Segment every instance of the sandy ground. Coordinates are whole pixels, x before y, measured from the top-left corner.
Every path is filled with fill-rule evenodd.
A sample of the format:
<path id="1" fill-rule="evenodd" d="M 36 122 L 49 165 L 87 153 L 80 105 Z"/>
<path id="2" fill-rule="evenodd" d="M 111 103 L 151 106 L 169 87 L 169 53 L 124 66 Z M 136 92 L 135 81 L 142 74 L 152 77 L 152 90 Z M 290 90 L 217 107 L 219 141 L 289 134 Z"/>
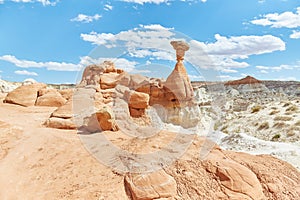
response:
<path id="1" fill-rule="evenodd" d="M 24 107 L 2 103 L 3 94 L 1 95 L 0 112 L 0 195 L 0 200 L 31 199 L 127 199 L 124 188 L 124 183 L 123 176 L 113 173 L 111 169 L 101 164 L 90 155 L 83 146 L 78 136 L 75 131 L 60 130 L 48 128 L 41 126 L 55 108 L 45 107 Z"/>

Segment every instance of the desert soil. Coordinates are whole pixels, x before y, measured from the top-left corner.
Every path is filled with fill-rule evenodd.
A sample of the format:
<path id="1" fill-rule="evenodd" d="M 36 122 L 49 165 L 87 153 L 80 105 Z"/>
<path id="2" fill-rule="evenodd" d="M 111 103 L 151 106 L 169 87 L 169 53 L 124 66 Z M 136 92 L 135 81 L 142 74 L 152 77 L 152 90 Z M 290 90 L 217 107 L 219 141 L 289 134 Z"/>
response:
<path id="1" fill-rule="evenodd" d="M 9 104 L 0 103 L 0 142 L 1 146 L 0 153 L 0 199 L 20 199 L 24 200 L 29 199 L 84 199 L 115 199 L 127 199 L 124 188 L 124 181 L 123 177 L 115 173 L 109 168 L 101 164 L 89 154 L 83 146 L 78 136 L 75 131 L 62 130 L 47 128 L 42 125 L 54 110 L 56 108 L 46 107 L 25 107 Z M 4 96 L 0 95 L 1 103 Z"/>

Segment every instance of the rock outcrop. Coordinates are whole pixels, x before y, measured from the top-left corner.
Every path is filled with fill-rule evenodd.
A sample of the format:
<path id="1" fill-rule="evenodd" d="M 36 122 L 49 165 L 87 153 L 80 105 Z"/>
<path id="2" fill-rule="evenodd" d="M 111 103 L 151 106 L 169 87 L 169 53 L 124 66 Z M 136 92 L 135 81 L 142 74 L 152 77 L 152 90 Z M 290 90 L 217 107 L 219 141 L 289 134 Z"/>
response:
<path id="1" fill-rule="evenodd" d="M 235 85 L 250 84 L 258 84 L 262 83 L 262 81 L 255 79 L 256 78 L 250 76 L 246 76 L 246 77 L 239 80 L 229 81 L 226 83 L 224 84 L 227 86 L 231 85 Z"/>
<path id="2" fill-rule="evenodd" d="M 128 191 L 129 195 L 132 199 L 132 200 L 153 199 L 170 199 L 175 196 L 177 192 L 176 183 L 175 179 L 164 171 L 162 170 L 159 171 L 147 174 L 130 174 L 126 176 L 125 177 L 125 187 Z"/>
<path id="3" fill-rule="evenodd" d="M 16 84 L 0 79 L 0 93 L 8 93 L 12 91 L 18 87 L 18 84 Z"/>
<path id="4" fill-rule="evenodd" d="M 34 83 L 29 85 L 24 85 L 17 88 L 11 92 L 7 94 L 7 95 L 4 101 L 6 103 L 10 103 L 19 105 L 24 106 L 34 106 L 37 98 L 38 96 L 38 91 L 44 88 L 46 88 L 46 84 L 38 83 Z"/>
<path id="5" fill-rule="evenodd" d="M 62 96 L 58 91 L 52 89 L 47 91 L 41 90 L 39 92 L 39 96 L 36 101 L 35 105 L 38 106 L 46 106 L 55 107 L 59 107 L 65 104 L 67 100 L 64 98 Z"/>
<path id="6" fill-rule="evenodd" d="M 194 95 L 192 86 L 188 76 L 187 72 L 183 63 L 185 51 L 187 51 L 189 48 L 188 44 L 184 42 L 180 41 L 172 41 L 171 43 L 173 47 L 176 51 L 177 61 L 176 65 L 174 69 L 167 79 L 164 86 L 167 88 L 167 92 L 166 96 L 169 98 L 167 100 L 183 102 L 187 101 L 191 101 Z"/>
<path id="7" fill-rule="evenodd" d="M 149 105 L 149 99 L 150 99 L 148 94 L 141 92 L 134 91 L 128 94 L 124 94 L 128 96 L 128 103 L 130 114 L 133 117 L 140 117 L 144 115 L 145 115 L 145 111 Z"/>

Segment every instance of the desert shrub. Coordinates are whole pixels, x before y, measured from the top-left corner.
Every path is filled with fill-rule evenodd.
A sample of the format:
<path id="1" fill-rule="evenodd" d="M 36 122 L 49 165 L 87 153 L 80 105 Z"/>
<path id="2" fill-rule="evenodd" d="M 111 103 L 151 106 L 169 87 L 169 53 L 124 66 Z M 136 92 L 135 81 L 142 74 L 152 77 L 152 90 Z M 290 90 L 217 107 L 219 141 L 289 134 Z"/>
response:
<path id="1" fill-rule="evenodd" d="M 276 128 L 280 128 L 280 129 L 286 126 L 287 125 L 283 122 L 278 122 L 274 124 L 273 127 Z"/>
<path id="2" fill-rule="evenodd" d="M 277 110 L 274 110 L 270 112 L 269 115 L 273 115 L 279 113 L 281 111 Z"/>
<path id="3" fill-rule="evenodd" d="M 251 112 L 251 113 L 255 113 L 260 111 L 262 107 L 260 105 L 256 105 L 252 107 Z"/>
<path id="4" fill-rule="evenodd" d="M 272 138 L 271 140 L 273 141 L 277 141 L 281 136 L 280 134 L 275 134 Z"/>
<path id="5" fill-rule="evenodd" d="M 293 115 L 295 113 L 291 111 L 287 111 L 286 113 L 285 111 L 285 115 Z"/>
<path id="6" fill-rule="evenodd" d="M 226 125 L 222 127 L 221 130 L 222 132 L 226 131 L 226 130 L 228 127 L 228 125 Z"/>
<path id="7" fill-rule="evenodd" d="M 289 111 L 293 112 L 298 110 L 298 107 L 294 105 L 291 106 L 286 109 L 287 113 Z"/>
<path id="8" fill-rule="evenodd" d="M 268 122 L 264 122 L 258 127 L 257 131 L 258 130 L 268 129 L 269 127 L 269 123 Z"/>
<path id="9" fill-rule="evenodd" d="M 271 107 L 272 110 L 277 110 L 277 107 Z"/>
<path id="10" fill-rule="evenodd" d="M 287 103 L 284 103 L 283 107 L 286 107 L 291 105 L 291 103 L 289 102 L 285 102 Z"/>
<path id="11" fill-rule="evenodd" d="M 296 122 L 295 125 L 296 126 L 300 126 L 300 120 Z"/>
<path id="12" fill-rule="evenodd" d="M 295 135 L 295 133 L 293 129 L 290 129 L 287 133 L 287 137 L 291 137 Z"/>
<path id="13" fill-rule="evenodd" d="M 286 116 L 277 116 L 273 119 L 276 121 L 288 121 L 292 120 L 292 117 Z"/>

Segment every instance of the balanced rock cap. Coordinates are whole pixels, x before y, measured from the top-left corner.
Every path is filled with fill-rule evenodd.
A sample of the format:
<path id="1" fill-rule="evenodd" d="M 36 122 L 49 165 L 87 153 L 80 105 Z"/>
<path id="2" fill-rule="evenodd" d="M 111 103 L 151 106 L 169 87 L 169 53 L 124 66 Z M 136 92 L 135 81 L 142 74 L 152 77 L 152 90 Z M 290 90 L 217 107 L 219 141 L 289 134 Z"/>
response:
<path id="1" fill-rule="evenodd" d="M 184 59 L 185 51 L 188 51 L 190 47 L 189 46 L 186 42 L 182 41 L 172 41 L 170 42 L 173 47 L 176 51 L 177 61 L 180 61 Z"/>

